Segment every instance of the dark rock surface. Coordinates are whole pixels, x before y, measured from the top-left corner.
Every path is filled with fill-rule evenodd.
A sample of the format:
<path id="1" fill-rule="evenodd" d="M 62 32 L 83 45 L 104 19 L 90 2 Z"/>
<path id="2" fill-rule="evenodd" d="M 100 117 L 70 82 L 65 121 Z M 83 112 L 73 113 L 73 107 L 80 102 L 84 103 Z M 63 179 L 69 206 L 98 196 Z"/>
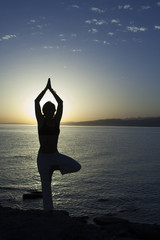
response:
<path id="1" fill-rule="evenodd" d="M 136 223 L 132 223 L 124 219 L 119 218 L 105 215 L 101 217 L 98 217 L 94 219 L 95 223 L 99 225 L 104 238 L 105 239 L 111 240 L 114 239 L 120 240 L 124 239 L 129 240 L 134 239 L 141 240 L 139 239 L 148 240 L 159 240 L 160 238 L 160 226 L 155 224 L 148 224 Z"/>
<path id="2" fill-rule="evenodd" d="M 72 240 L 101 240 L 103 239 L 99 228 L 92 224 L 87 224 L 82 221 L 82 218 L 78 219 L 79 218 L 75 219 L 69 216 L 68 212 L 62 211 L 54 211 L 50 213 L 45 212 L 40 210 L 27 210 L 27 211 L 15 209 L 7 208 L 0 207 L 0 240 L 51 240 L 49 239 L 57 240 L 63 240 L 67 239 Z"/>
<path id="3" fill-rule="evenodd" d="M 132 223 L 124 219 L 106 215 L 99 217 L 94 218 L 95 224 L 87 224 L 88 216 L 74 217 L 70 217 L 68 212 L 55 210 L 55 211 L 48 213 L 41 210 L 21 210 L 9 208 L 0 207 L 0 240 L 51 240 L 49 239 L 58 240 L 142 240 L 160 240 L 160 226 L 155 224 L 148 224 Z"/>

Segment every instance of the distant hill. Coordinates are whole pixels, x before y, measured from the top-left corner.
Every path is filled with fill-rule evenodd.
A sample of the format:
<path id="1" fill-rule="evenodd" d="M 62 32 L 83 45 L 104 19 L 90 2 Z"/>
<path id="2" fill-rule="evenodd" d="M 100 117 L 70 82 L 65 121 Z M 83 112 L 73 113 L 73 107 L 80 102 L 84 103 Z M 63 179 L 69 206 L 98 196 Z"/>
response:
<path id="1" fill-rule="evenodd" d="M 148 118 L 135 118 L 117 119 L 104 119 L 92 121 L 73 122 L 69 122 L 63 123 L 63 125 L 67 125 L 82 126 L 131 126 L 148 127 L 160 127 L 160 117 L 150 117 Z"/>

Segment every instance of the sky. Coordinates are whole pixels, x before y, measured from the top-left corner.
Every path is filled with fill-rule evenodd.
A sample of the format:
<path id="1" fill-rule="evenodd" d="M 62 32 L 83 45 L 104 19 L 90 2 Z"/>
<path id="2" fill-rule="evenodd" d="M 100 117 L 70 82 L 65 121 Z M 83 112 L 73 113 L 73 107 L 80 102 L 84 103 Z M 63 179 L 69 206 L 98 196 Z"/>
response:
<path id="1" fill-rule="evenodd" d="M 0 17 L 0 123 L 23 123 L 36 124 L 34 112 L 34 100 L 37 96 L 45 87 L 48 78 L 51 78 L 52 87 L 63 100 L 64 104 L 64 110 L 62 122 L 71 121 L 85 121 L 110 118 L 120 118 L 160 116 L 160 4 L 160 0 L 67 0 L 63 1 L 59 0 L 1 0 Z M 41 102 L 42 106 L 46 101 L 50 100 L 57 104 L 52 96 L 48 91 Z"/>

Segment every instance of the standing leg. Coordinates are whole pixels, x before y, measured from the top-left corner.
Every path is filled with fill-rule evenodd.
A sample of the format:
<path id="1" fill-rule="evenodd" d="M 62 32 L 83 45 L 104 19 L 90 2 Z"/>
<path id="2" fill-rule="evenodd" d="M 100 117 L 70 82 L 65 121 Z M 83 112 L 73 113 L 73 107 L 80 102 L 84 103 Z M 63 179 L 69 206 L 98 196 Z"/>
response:
<path id="1" fill-rule="evenodd" d="M 52 174 L 53 172 L 49 159 L 44 159 L 39 155 L 37 160 L 38 168 L 40 174 L 41 180 L 42 190 L 43 198 L 43 202 L 44 210 L 47 211 L 53 210 L 52 194 L 51 187 Z"/>
<path id="2" fill-rule="evenodd" d="M 42 189 L 43 199 L 43 206 L 45 211 L 48 211 L 53 210 L 52 194 L 51 185 L 51 180 L 52 174 L 50 173 L 44 173 L 44 172 L 40 174 L 41 178 Z"/>

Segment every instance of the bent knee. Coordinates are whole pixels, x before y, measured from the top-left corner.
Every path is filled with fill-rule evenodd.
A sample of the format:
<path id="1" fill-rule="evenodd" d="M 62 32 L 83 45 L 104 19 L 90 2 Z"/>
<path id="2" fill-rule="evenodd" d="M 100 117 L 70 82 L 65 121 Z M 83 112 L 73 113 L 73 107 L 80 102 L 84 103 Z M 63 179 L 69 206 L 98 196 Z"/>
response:
<path id="1" fill-rule="evenodd" d="M 75 167 L 74 168 L 74 172 L 76 172 L 80 171 L 81 167 L 81 165 L 77 162 Z"/>

